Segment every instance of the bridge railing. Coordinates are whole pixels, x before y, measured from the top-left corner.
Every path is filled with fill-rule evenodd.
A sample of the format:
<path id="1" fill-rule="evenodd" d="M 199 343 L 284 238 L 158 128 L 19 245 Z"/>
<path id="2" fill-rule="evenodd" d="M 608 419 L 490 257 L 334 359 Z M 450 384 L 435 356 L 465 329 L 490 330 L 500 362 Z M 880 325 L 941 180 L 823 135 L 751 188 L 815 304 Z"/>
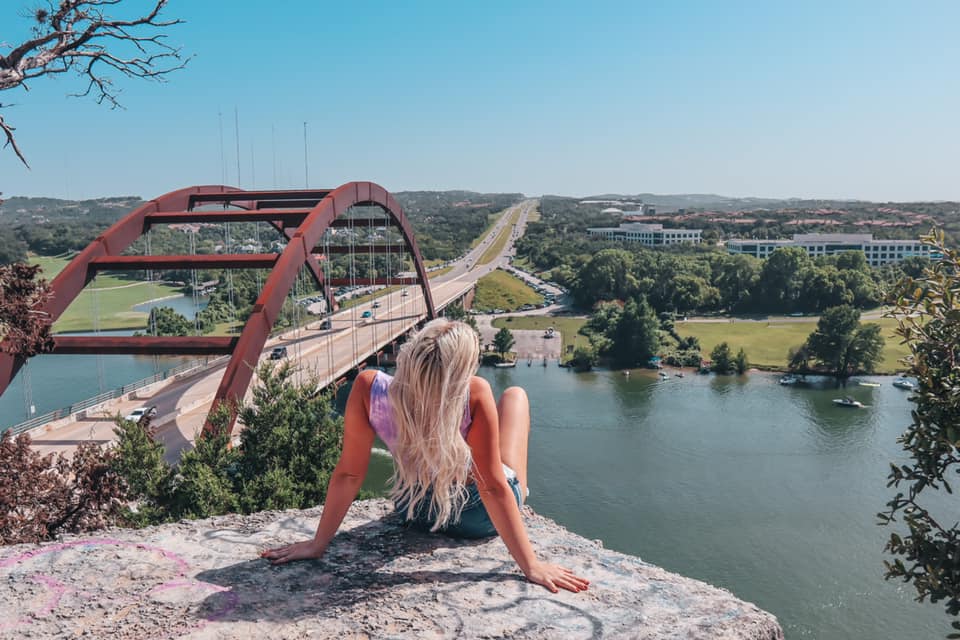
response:
<path id="1" fill-rule="evenodd" d="M 224 362 L 228 357 L 224 356 L 213 359 L 193 359 L 181 365 L 155 373 L 151 376 L 121 386 L 104 392 L 97 395 L 38 416 L 14 425 L 8 429 L 15 435 L 22 433 L 57 420 L 63 419 L 86 410 L 163 380 L 189 372 L 196 373 Z"/>

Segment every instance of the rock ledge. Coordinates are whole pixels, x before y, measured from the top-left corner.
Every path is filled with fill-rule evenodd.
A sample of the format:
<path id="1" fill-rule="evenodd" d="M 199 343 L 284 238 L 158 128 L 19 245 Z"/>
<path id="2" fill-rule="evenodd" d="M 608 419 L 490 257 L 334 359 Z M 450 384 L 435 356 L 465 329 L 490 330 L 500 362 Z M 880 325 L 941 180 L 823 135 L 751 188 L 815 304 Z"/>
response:
<path id="1" fill-rule="evenodd" d="M 539 554 L 563 562 L 592 581 L 588 592 L 553 594 L 524 580 L 500 539 L 467 543 L 404 529 L 385 500 L 355 502 L 324 559 L 273 568 L 257 557 L 260 549 L 312 535 L 321 509 L 211 518 L 137 530 L 115 529 L 51 543 L 0 548 L 0 638 L 94 637 L 99 638 L 651 638 L 783 640 L 783 633 L 774 616 L 718 588 L 664 571 L 637 558 L 603 549 L 598 543 L 581 538 L 527 508 L 524 517 Z"/>

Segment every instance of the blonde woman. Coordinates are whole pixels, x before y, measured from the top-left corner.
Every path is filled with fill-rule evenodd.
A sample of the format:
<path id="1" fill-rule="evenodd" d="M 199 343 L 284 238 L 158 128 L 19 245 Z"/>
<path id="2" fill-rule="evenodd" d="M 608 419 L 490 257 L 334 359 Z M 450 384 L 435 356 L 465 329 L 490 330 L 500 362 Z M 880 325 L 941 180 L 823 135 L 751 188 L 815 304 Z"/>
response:
<path id="1" fill-rule="evenodd" d="M 322 557 L 365 479 L 375 435 L 380 437 L 391 451 L 395 462 L 391 495 L 399 511 L 412 526 L 457 537 L 476 538 L 499 534 L 527 579 L 556 593 L 561 588 L 576 592 L 587 589 L 589 582 L 565 568 L 536 558 L 519 511 L 527 494 L 527 448 L 530 425 L 529 406 L 525 392 L 517 386 L 506 390 L 497 404 L 487 381 L 474 375 L 480 353 L 476 333 L 467 324 L 439 319 L 430 322 L 401 348 L 394 377 L 379 371 L 365 371 L 357 377 L 347 403 L 342 454 L 329 483 L 324 509 L 314 538 L 261 553 L 274 564 Z"/>

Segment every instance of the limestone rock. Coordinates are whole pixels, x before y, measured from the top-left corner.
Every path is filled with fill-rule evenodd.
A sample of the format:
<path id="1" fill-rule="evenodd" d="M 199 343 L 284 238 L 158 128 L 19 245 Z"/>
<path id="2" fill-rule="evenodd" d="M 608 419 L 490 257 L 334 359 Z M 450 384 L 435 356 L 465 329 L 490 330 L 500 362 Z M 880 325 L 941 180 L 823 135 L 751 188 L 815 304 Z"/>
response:
<path id="1" fill-rule="evenodd" d="M 525 521 L 539 555 L 560 562 L 592 581 L 588 592 L 554 594 L 525 580 L 499 538 L 482 541 L 458 541 L 405 529 L 384 500 L 355 502 L 324 559 L 274 567 L 258 557 L 259 550 L 312 536 L 322 509 L 220 517 L 136 530 L 115 529 L 39 545 L 0 548 L 0 637 L 5 638 L 342 638 L 679 638 L 780 640 L 784 636 L 774 616 L 715 587 L 670 573 L 633 557 L 604 549 L 525 508 Z"/>

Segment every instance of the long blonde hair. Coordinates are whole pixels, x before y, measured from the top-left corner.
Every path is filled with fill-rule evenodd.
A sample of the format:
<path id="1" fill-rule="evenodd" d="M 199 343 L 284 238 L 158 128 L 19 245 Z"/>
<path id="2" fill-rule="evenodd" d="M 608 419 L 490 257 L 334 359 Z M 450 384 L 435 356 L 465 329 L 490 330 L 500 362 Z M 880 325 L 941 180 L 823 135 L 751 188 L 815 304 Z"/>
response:
<path id="1" fill-rule="evenodd" d="M 462 322 L 439 318 L 428 323 L 402 347 L 398 356 L 395 375 L 388 392 L 397 428 L 397 437 L 391 495 L 397 504 L 406 505 L 407 518 L 411 520 L 430 489 L 429 518 L 435 518 L 432 531 L 458 520 L 468 495 L 466 487 L 471 465 L 470 449 L 460 431 L 468 395 L 470 380 L 477 368 L 479 356 L 478 336 L 470 326 Z"/>

